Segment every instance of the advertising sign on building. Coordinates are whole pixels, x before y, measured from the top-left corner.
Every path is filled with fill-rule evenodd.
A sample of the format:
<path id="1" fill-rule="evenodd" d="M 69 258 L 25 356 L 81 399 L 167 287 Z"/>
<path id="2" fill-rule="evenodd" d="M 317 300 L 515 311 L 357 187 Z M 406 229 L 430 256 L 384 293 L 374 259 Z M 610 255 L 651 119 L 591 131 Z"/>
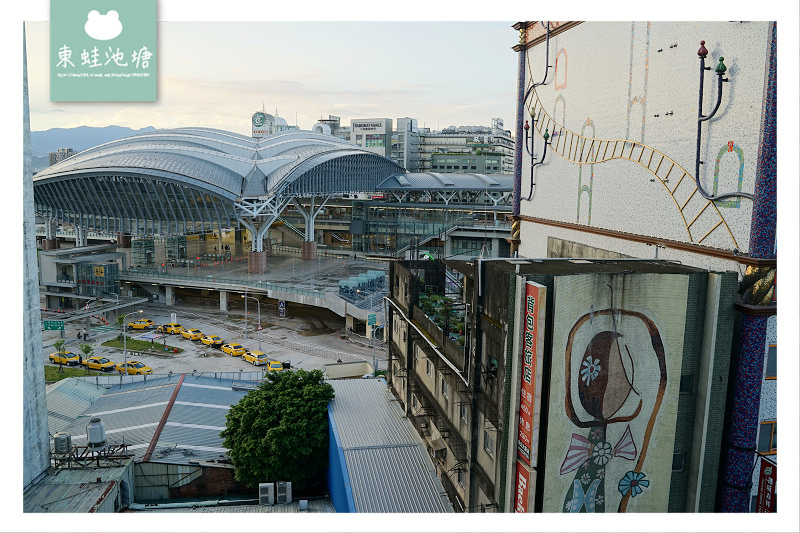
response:
<path id="1" fill-rule="evenodd" d="M 531 487 L 535 485 L 536 473 L 525 465 L 521 460 L 517 461 L 515 488 L 515 513 L 524 513 L 533 512 L 533 497 L 534 493 Z"/>
<path id="2" fill-rule="evenodd" d="M 252 137 L 256 138 L 260 138 L 270 133 L 269 131 L 266 118 L 266 114 L 263 112 L 255 112 L 252 116 L 251 120 L 252 126 Z"/>
<path id="3" fill-rule="evenodd" d="M 539 335 L 539 329 L 543 322 L 543 316 L 540 316 L 540 309 L 544 309 L 544 299 L 546 290 L 544 286 L 531 282 L 526 282 L 524 298 L 521 316 L 522 320 L 520 349 L 522 357 L 520 390 L 519 419 L 517 445 L 518 455 L 524 463 L 530 466 L 536 466 L 537 446 L 541 400 L 541 364 L 542 350 L 539 344 L 543 342 L 543 335 Z"/>
<path id="4" fill-rule="evenodd" d="M 777 465 L 769 462 L 762 458 L 760 460 L 758 490 L 756 500 L 756 505 L 755 512 L 760 513 L 767 513 L 776 512 L 776 495 L 775 491 L 777 471 Z"/>
<path id="5" fill-rule="evenodd" d="M 351 123 L 353 132 L 363 132 L 386 133 L 387 127 L 387 119 L 367 119 L 369 120 L 357 121 L 352 121 Z"/>

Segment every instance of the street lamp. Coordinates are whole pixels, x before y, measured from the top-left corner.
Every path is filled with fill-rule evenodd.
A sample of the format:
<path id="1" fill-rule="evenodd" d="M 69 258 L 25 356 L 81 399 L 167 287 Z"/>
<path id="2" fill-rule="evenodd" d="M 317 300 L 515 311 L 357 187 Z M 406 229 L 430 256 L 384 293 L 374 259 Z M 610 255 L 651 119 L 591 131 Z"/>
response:
<path id="1" fill-rule="evenodd" d="M 248 338 L 247 333 L 247 315 L 248 317 L 247 308 L 247 293 L 250 288 L 257 284 L 261 285 L 261 281 L 257 281 L 246 288 L 243 298 L 245 299 L 245 317 L 244 336 L 246 340 Z M 259 326 L 260 324 L 260 314 L 259 316 Z M 259 314 L 260 312 L 260 303 L 259 305 Z"/>
<path id="2" fill-rule="evenodd" d="M 126 319 L 130 314 L 143 313 L 143 310 L 140 310 L 129 313 L 123 316 L 123 333 L 124 355 L 124 362 L 127 363 L 127 344 L 126 342 L 127 338 L 125 334 L 126 333 L 127 325 Z M 125 364 L 124 367 L 127 373 L 127 367 Z"/>
<path id="3" fill-rule="evenodd" d="M 256 301 L 258 305 L 258 324 L 260 329 L 260 301 L 256 298 L 251 296 L 243 295 L 242 296 L 245 300 L 245 304 L 247 304 L 247 299 L 252 299 Z M 259 350 L 262 350 L 261 344 L 261 340 L 260 335 L 258 339 L 259 343 Z M 247 319 L 247 312 L 245 308 L 245 322 Z M 245 338 L 247 338 L 246 334 L 247 334 L 246 324 L 245 326 Z"/>

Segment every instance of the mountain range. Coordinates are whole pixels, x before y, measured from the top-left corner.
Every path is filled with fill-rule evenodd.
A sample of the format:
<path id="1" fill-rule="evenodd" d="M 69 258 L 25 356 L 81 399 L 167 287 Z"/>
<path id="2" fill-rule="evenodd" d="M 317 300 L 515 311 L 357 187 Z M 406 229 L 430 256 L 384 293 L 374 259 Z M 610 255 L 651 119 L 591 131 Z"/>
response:
<path id="1" fill-rule="evenodd" d="M 55 128 L 43 131 L 31 131 L 32 168 L 34 172 L 41 170 L 49 166 L 49 153 L 61 148 L 72 148 L 75 153 L 108 142 L 155 129 L 150 126 L 136 130 L 126 127 L 117 126 L 95 127 L 82 126 L 74 128 Z"/>

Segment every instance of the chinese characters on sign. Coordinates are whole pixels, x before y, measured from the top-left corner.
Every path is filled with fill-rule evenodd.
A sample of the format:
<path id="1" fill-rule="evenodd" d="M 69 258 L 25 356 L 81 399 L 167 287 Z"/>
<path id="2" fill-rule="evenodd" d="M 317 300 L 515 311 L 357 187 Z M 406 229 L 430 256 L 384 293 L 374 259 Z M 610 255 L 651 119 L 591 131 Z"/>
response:
<path id="1" fill-rule="evenodd" d="M 535 381 L 536 373 L 540 287 L 543 293 L 544 288 L 533 283 L 527 282 L 525 286 L 524 315 L 522 338 L 522 360 L 518 435 L 517 444 L 518 454 L 525 464 L 532 466 L 534 453 L 533 434 L 535 414 L 534 410 L 536 385 Z"/>

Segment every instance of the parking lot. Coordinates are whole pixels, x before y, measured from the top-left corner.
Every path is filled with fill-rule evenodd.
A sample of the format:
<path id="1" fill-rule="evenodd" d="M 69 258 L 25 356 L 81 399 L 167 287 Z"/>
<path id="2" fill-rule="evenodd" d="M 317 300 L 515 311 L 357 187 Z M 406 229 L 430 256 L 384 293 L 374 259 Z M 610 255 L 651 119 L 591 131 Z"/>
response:
<path id="1" fill-rule="evenodd" d="M 340 337 L 340 333 L 344 328 L 344 319 L 326 310 L 295 306 L 291 316 L 279 318 L 276 313 L 264 314 L 262 318 L 263 329 L 258 332 L 255 313 L 248 316 L 248 333 L 246 339 L 244 313 L 233 311 L 228 313 L 200 306 L 167 307 L 159 304 L 144 305 L 142 315 L 128 317 L 128 322 L 138 318 L 149 318 L 157 325 L 173 322 L 171 313 L 175 313 L 175 320 L 185 328 L 197 328 L 206 335 L 219 335 L 226 343 L 235 342 L 241 344 L 247 351 L 263 350 L 271 359 L 290 362 L 292 368 L 323 369 L 325 365 L 342 361 L 366 361 L 373 364 L 373 349 L 367 341 L 357 343 Z M 151 367 L 154 374 L 205 372 L 222 372 L 253 371 L 255 367 L 241 358 L 228 355 L 220 350 L 172 334 L 163 335 L 153 330 L 129 330 L 126 335 L 130 339 L 151 340 L 142 336 L 154 334 L 153 349 L 142 352 L 127 350 L 127 361 L 138 360 Z M 90 329 L 89 343 L 94 349 L 93 355 L 105 357 L 116 363 L 121 363 L 126 359 L 124 349 L 101 346 L 103 342 L 117 337 L 119 329 L 97 326 Z M 47 365 L 49 355 L 57 350 L 51 345 L 60 337 L 60 332 L 44 331 L 43 336 L 43 360 Z M 66 350 L 80 354 L 80 345 L 85 343 L 76 339 L 72 330 L 65 332 Z M 379 370 L 386 368 L 386 350 L 379 345 L 374 348 Z M 164 340 L 167 345 L 184 349 L 177 354 L 163 349 Z"/>

